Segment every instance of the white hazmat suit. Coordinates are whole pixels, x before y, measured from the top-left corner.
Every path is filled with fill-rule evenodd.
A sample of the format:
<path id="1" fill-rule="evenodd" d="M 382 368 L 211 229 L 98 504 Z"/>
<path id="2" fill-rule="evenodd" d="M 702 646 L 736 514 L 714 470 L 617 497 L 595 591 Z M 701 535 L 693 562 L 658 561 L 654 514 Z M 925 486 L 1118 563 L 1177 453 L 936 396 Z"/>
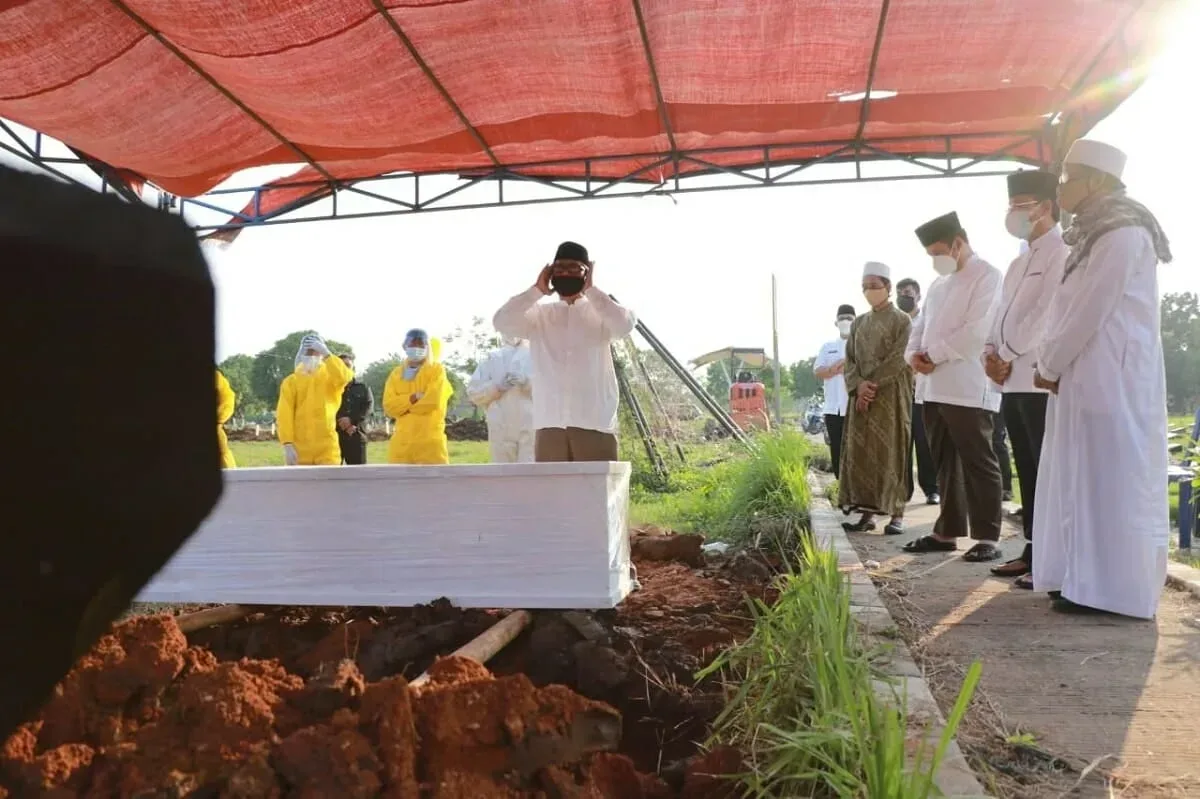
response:
<path id="1" fill-rule="evenodd" d="M 502 347 L 490 353 L 479 364 L 468 384 L 468 396 L 477 406 L 486 410 L 491 459 L 492 463 L 523 463 L 534 462 L 531 371 L 531 363 L 528 342 L 512 337 L 503 337 Z"/>

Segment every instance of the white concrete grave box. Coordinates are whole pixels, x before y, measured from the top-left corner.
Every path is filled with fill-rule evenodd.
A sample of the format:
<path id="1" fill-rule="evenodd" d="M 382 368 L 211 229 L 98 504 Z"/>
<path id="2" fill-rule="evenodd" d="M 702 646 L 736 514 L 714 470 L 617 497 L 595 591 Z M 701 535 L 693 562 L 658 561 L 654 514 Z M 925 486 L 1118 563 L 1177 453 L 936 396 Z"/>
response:
<path id="1" fill-rule="evenodd" d="M 624 599 L 632 587 L 627 518 L 630 465 L 622 462 L 422 466 L 269 467 L 225 471 L 225 493 L 209 518 L 136 598 L 143 602 L 345 606 L 410 606 L 446 597 L 459 607 L 611 609 Z"/>

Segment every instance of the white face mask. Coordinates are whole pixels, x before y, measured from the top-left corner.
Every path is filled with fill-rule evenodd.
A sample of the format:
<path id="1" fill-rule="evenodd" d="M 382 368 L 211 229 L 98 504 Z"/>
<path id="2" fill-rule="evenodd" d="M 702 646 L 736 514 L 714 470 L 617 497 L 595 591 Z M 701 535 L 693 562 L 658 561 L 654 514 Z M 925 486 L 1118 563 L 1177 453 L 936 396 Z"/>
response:
<path id="1" fill-rule="evenodd" d="M 1015 208 L 1008 211 L 1005 221 L 1006 230 L 1013 236 L 1019 239 L 1028 240 L 1032 233 L 1035 225 L 1032 216 L 1034 209 Z"/>
<path id="2" fill-rule="evenodd" d="M 943 276 L 952 274 L 957 271 L 958 265 L 957 261 L 952 255 L 937 255 L 932 257 L 933 268 L 938 274 Z"/>
<path id="3" fill-rule="evenodd" d="M 844 338 L 848 337 L 852 324 L 852 320 L 841 319 L 836 322 L 837 328 L 841 336 Z"/>
<path id="4" fill-rule="evenodd" d="M 405 351 L 407 358 L 412 361 L 420 361 L 425 359 L 427 354 L 427 348 L 423 347 L 407 347 Z"/>
<path id="5" fill-rule="evenodd" d="M 312 373 L 318 368 L 321 362 L 320 356 L 312 355 L 302 356 L 300 364 L 301 368 L 307 373 Z"/>

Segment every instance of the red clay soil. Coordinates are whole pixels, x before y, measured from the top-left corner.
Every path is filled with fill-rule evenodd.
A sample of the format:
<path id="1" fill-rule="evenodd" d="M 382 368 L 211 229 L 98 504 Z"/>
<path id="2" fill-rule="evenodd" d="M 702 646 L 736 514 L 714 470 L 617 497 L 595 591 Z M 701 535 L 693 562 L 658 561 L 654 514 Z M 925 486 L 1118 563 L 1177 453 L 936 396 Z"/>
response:
<path id="1" fill-rule="evenodd" d="M 0 752 L 0 797 L 220 797 L 229 799 L 351 797 L 403 799 L 485 799 L 539 797 L 550 799 L 713 799 L 734 796 L 727 775 L 740 767 L 738 753 L 720 749 L 702 757 L 699 746 L 721 704 L 721 688 L 713 682 L 696 685 L 692 675 L 724 647 L 747 632 L 744 595 L 764 596 L 767 569 L 742 557 L 695 568 L 672 561 L 638 561 L 641 587 L 615 611 L 600 613 L 539 613 L 528 630 L 488 665 L 443 656 L 494 623 L 499 614 L 455 609 L 445 602 L 410 609 L 283 609 L 185 636 L 169 615 L 137 616 L 119 623 L 76 666 L 38 717 L 9 739 Z M 417 689 L 406 682 L 427 668 L 432 679 Z"/>

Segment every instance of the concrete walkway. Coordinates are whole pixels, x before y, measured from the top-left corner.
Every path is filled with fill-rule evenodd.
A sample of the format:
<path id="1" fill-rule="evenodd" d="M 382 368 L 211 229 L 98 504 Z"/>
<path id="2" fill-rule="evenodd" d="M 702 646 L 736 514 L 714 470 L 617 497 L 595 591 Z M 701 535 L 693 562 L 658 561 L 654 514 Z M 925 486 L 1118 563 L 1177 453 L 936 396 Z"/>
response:
<path id="1" fill-rule="evenodd" d="M 981 690 L 958 740 L 985 788 L 995 796 L 1034 799 L 1042 797 L 1200 797 L 1200 612 L 1200 602 L 1187 593 L 1167 587 L 1154 623 L 1112 617 L 1066 616 L 1051 611 L 1046 595 L 1022 590 L 989 575 L 990 564 L 970 564 L 951 554 L 910 556 L 901 552 L 902 543 L 930 532 L 938 508 L 915 504 L 909 508 L 906 535 L 886 538 L 878 534 L 853 534 L 849 536 L 920 665 L 943 711 L 950 709 L 967 665 L 979 658 L 984 666 Z M 1016 526 L 1006 522 L 1003 547 L 1008 557 L 1019 555 L 1023 542 Z"/>

